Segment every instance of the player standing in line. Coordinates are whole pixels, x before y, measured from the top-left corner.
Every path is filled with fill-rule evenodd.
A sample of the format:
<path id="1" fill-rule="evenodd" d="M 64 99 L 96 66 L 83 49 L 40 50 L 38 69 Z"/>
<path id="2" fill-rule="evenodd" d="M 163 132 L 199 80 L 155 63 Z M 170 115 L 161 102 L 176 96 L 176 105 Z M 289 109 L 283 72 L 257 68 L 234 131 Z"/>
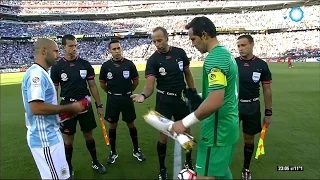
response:
<path id="1" fill-rule="evenodd" d="M 196 171 L 198 175 L 197 179 L 232 179 L 232 174 L 229 168 L 233 158 L 236 144 L 239 138 L 238 98 L 238 70 L 236 62 L 232 55 L 225 47 L 221 45 L 217 39 L 217 35 L 216 28 L 212 21 L 206 17 L 195 17 L 186 27 L 189 31 L 189 36 L 192 43 L 201 53 L 210 52 L 204 61 L 203 70 L 203 82 L 202 95 L 204 100 L 197 110 L 196 110 L 181 120 L 174 123 L 171 131 L 179 134 L 184 132 L 192 125 L 201 121 L 200 139 L 198 143 L 198 151 L 196 165 Z"/>
<path id="2" fill-rule="evenodd" d="M 167 30 L 162 27 L 156 27 L 153 31 L 152 38 L 153 42 L 157 49 L 157 50 L 147 61 L 145 73 L 146 79 L 146 83 L 142 94 L 135 94 L 131 96 L 135 102 L 142 103 L 147 98 L 151 96 L 154 90 L 154 85 L 157 79 L 157 86 L 156 105 L 155 110 L 170 120 L 173 116 L 175 120 L 181 119 L 188 115 L 189 109 L 183 99 L 183 91 L 186 87 L 185 80 L 187 81 L 188 87 L 196 91 L 194 84 L 193 76 L 189 68 L 190 63 L 185 51 L 180 48 L 169 46 L 168 41 L 169 36 Z M 161 133 L 157 144 L 157 148 L 160 167 L 159 179 L 163 180 L 167 179 L 165 160 L 167 145 L 167 136 Z M 186 154 L 185 168 L 193 169 L 191 152 Z M 190 129 L 187 130 L 190 134 Z"/>
<path id="3" fill-rule="evenodd" d="M 251 174 L 249 168 L 251 160 L 254 150 L 254 136 L 261 132 L 261 117 L 259 95 L 260 97 L 260 81 L 262 85 L 264 97 L 265 107 L 265 114 L 263 122 L 268 126 L 271 122 L 272 110 L 272 93 L 271 89 L 270 84 L 272 80 L 270 71 L 266 62 L 258 58 L 253 55 L 254 40 L 252 36 L 248 35 L 243 35 L 238 38 L 237 45 L 240 56 L 236 60 L 238 66 L 239 76 L 239 118 L 242 123 L 243 131 L 243 135 L 245 143 L 244 150 L 244 162 L 242 170 L 242 179 L 247 180 L 251 179 Z"/>
<path id="4" fill-rule="evenodd" d="M 103 109 L 97 87 L 94 79 L 95 75 L 94 70 L 89 62 L 77 56 L 77 39 L 72 35 L 65 35 L 62 39 L 62 44 L 64 48 L 64 58 L 59 60 L 56 66 L 52 66 L 51 71 L 51 77 L 56 87 L 58 93 L 59 83 L 61 87 L 61 104 L 69 104 L 85 97 L 90 96 L 91 93 L 95 101 L 99 117 L 103 115 Z M 77 122 L 79 122 L 86 144 L 88 150 L 92 158 L 92 168 L 102 174 L 106 173 L 105 167 L 98 161 L 95 141 L 93 137 L 92 132 L 97 126 L 95 119 L 95 117 L 91 103 L 88 109 L 67 122 L 61 124 L 61 131 L 65 134 L 64 139 L 66 156 L 72 176 L 74 175 L 72 162 L 73 147 L 74 135 L 76 131 Z M 89 86 L 90 92 L 87 87 Z"/>
<path id="5" fill-rule="evenodd" d="M 86 108 L 81 103 L 81 101 L 67 105 L 57 105 L 57 101 L 55 87 L 47 71 L 51 66 L 55 64 L 59 57 L 58 47 L 56 43 L 49 39 L 41 38 L 36 41 L 34 48 L 35 50 L 35 64 L 28 69 L 25 74 L 22 81 L 22 94 L 25 113 L 27 132 L 27 142 L 40 173 L 42 179 L 68 179 L 70 176 L 68 164 L 66 160 L 63 139 L 59 127 L 60 119 L 57 114 L 68 112 L 74 114 L 78 114 Z"/>
<path id="6" fill-rule="evenodd" d="M 292 64 L 292 60 L 290 56 L 287 57 L 288 64 L 288 68 L 293 68 L 294 66 Z"/>
<path id="7" fill-rule="evenodd" d="M 109 44 L 109 50 L 113 58 L 102 64 L 99 78 L 100 82 L 100 86 L 107 94 L 107 104 L 105 116 L 105 120 L 110 123 L 109 130 L 109 137 L 111 148 L 110 154 L 108 160 L 107 164 L 114 164 L 118 156 L 116 149 L 116 132 L 118 124 L 120 113 L 121 111 L 123 119 L 127 124 L 134 148 L 133 152 L 133 156 L 137 158 L 139 162 L 147 159 L 140 149 L 138 143 L 138 135 L 137 130 L 134 123 L 136 116 L 134 104 L 130 97 L 133 91 L 135 90 L 139 83 L 139 75 L 135 65 L 131 60 L 125 59 L 122 55 L 122 49 L 119 40 L 111 40 Z"/>

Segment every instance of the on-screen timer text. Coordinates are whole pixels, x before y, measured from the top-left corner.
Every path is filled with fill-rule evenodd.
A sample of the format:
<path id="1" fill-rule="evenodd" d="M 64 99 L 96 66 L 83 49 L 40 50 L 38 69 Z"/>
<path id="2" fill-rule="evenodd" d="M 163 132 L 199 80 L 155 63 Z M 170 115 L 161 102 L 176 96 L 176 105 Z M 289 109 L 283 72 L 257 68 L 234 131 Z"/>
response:
<path id="1" fill-rule="evenodd" d="M 304 171 L 304 167 L 302 166 L 277 166 L 277 171 Z"/>

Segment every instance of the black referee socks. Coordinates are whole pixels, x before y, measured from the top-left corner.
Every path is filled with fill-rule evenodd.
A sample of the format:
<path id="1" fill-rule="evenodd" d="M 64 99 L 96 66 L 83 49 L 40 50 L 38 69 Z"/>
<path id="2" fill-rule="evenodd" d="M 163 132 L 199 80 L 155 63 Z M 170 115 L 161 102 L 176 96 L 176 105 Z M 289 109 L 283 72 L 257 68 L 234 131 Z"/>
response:
<path id="1" fill-rule="evenodd" d="M 159 161 L 160 169 L 164 169 L 165 167 L 165 159 L 167 147 L 167 144 L 164 144 L 160 142 L 158 142 L 157 145 L 157 149 Z"/>
<path id="2" fill-rule="evenodd" d="M 72 164 L 71 163 L 73 151 L 73 146 L 71 145 L 66 145 L 65 143 L 64 147 L 65 145 L 65 153 L 67 162 L 70 168 L 72 168 Z"/>
<path id="3" fill-rule="evenodd" d="M 112 152 L 116 152 L 116 129 L 109 129 L 109 138 L 111 149 Z"/>
<path id="4" fill-rule="evenodd" d="M 245 143 L 244 150 L 244 163 L 243 167 L 246 169 L 249 169 L 250 164 L 254 149 L 254 142 L 253 144 L 249 144 Z"/>
<path id="5" fill-rule="evenodd" d="M 87 148 L 89 151 L 93 161 L 97 160 L 96 147 L 94 139 L 90 140 L 87 140 L 86 143 Z"/>
<path id="6" fill-rule="evenodd" d="M 190 162 L 192 158 L 192 150 L 190 150 L 190 151 L 186 153 L 186 162 Z"/>
<path id="7" fill-rule="evenodd" d="M 132 127 L 134 128 L 129 128 L 129 130 L 132 141 L 134 149 L 134 151 L 138 151 L 139 148 L 138 143 L 138 137 L 137 137 L 138 135 L 136 127 Z"/>

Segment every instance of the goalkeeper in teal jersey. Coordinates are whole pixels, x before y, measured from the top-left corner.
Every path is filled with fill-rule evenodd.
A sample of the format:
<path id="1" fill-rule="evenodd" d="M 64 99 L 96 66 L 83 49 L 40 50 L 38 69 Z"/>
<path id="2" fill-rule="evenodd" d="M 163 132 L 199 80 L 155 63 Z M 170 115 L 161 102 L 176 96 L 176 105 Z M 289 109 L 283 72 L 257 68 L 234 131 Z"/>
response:
<path id="1" fill-rule="evenodd" d="M 238 68 L 234 58 L 230 52 L 223 46 L 219 42 L 216 38 L 217 34 L 215 26 L 211 20 L 205 17 L 195 17 L 186 27 L 189 31 L 189 36 L 192 43 L 201 53 L 210 52 L 204 62 L 203 68 L 202 97 L 204 100 L 197 110 L 190 114 L 181 121 L 175 122 L 172 127 L 172 131 L 179 134 L 185 132 L 187 128 L 201 120 L 201 127 L 196 166 L 196 170 L 198 175 L 198 179 L 233 179 L 229 167 L 232 161 L 236 144 L 239 138 L 238 96 Z"/>

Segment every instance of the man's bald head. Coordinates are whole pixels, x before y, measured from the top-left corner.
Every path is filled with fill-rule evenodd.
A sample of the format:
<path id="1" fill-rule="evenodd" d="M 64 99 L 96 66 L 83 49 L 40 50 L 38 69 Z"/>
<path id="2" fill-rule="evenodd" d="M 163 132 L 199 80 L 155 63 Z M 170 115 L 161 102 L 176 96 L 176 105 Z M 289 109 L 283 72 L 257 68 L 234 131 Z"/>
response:
<path id="1" fill-rule="evenodd" d="M 56 44 L 53 40 L 45 38 L 39 38 L 38 40 L 37 38 L 36 44 L 35 42 L 34 49 L 36 54 L 41 53 L 41 49 L 42 51 L 44 50 L 52 48 L 55 44 L 56 46 Z"/>
<path id="2" fill-rule="evenodd" d="M 34 46 L 36 61 L 39 61 L 45 64 L 45 66 L 49 67 L 55 64 L 56 64 L 56 62 L 59 58 L 59 50 L 57 44 L 53 40 L 45 38 L 39 38 L 36 42 Z"/>

